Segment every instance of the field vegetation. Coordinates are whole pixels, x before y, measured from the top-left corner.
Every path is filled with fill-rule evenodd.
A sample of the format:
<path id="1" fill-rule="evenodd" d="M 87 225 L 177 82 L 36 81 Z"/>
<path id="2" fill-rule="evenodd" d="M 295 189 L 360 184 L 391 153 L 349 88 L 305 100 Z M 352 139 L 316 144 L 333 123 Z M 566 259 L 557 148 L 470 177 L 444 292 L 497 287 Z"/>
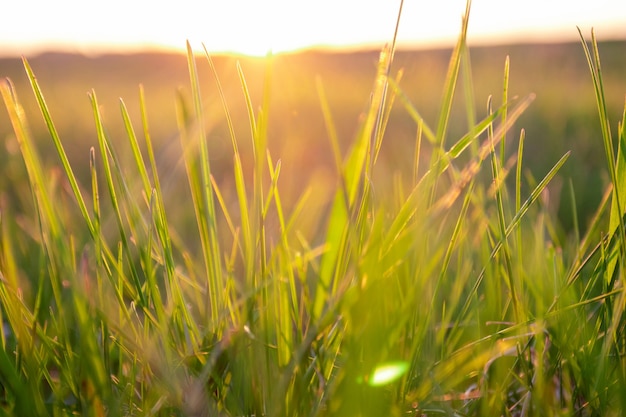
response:
<path id="1" fill-rule="evenodd" d="M 575 45 L 521 45 L 469 49 L 466 37 L 468 10 L 455 49 L 434 51 L 384 50 L 340 54 L 314 51 L 255 59 L 194 53 L 188 44 L 186 56 L 157 54 L 89 57 L 64 54 L 0 60 L 2 111 L 0 117 L 0 411 L 5 415 L 315 416 L 491 415 L 518 416 L 622 415 L 626 410 L 625 232 L 626 180 L 625 42 L 597 43 L 593 37 Z"/>
<path id="2" fill-rule="evenodd" d="M 593 88 L 589 80 L 587 64 L 579 43 L 565 44 L 527 44 L 471 48 L 471 66 L 475 110 L 484 117 L 488 97 L 500 101 L 504 62 L 508 55 L 510 62 L 509 94 L 521 96 L 536 92 L 536 99 L 516 124 L 516 129 L 524 128 L 530 138 L 524 156 L 525 166 L 536 175 L 545 174 L 560 155 L 571 150 L 570 162 L 559 172 L 554 208 L 566 231 L 572 229 L 571 200 L 562 190 L 571 179 L 578 196 L 579 227 L 585 228 L 600 199 L 607 180 L 603 149 L 597 146 L 600 133 Z M 84 56 L 65 53 L 50 53 L 28 58 L 40 84 L 77 176 L 88 181 L 88 155 L 90 147 L 96 146 L 96 134 L 87 93 L 93 89 L 97 92 L 108 134 L 115 141 L 125 140 L 124 121 L 118 116 L 119 98 L 123 98 L 133 120 L 140 118 L 138 85 L 143 85 L 153 142 L 161 155 L 173 164 L 181 158 L 175 104 L 177 91 L 188 94 L 188 73 L 185 55 L 155 54 Z M 359 115 L 366 110 L 375 74 L 379 51 L 328 52 L 306 51 L 273 57 L 268 132 L 268 145 L 274 154 L 281 157 L 285 174 L 281 180 L 287 198 L 294 197 L 314 173 L 326 177 L 332 167 L 325 126 L 316 85 L 318 77 L 324 85 L 341 147 L 346 150 L 359 128 Z M 431 127 L 437 122 L 451 50 L 397 50 L 391 73 L 403 68 L 402 89 Z M 239 64 L 245 76 L 251 98 L 257 106 L 261 101 L 266 59 L 217 55 L 213 59 L 243 152 L 249 154 L 250 135 L 248 117 L 237 69 Z M 231 161 L 227 126 L 207 60 L 198 56 L 197 64 L 208 121 L 207 131 L 215 175 L 229 172 Z M 54 156 L 47 128 L 41 118 L 20 58 L 0 58 L 1 76 L 10 78 L 22 95 L 21 102 L 29 118 L 31 132 L 44 159 Z M 611 120 L 619 120 L 623 105 L 623 70 L 626 66 L 626 41 L 600 42 L 607 110 Z M 414 122 L 402 106 L 394 106 L 380 163 L 409 172 L 413 162 L 405 149 L 414 145 Z M 450 137 L 459 136 L 467 130 L 464 95 L 456 93 L 450 119 Z M 0 113 L 0 137 L 7 138 L 13 134 L 6 112 Z M 10 175 L 3 171 L 4 189 L 8 188 Z M 3 168 L 9 153 L 0 156 Z"/>

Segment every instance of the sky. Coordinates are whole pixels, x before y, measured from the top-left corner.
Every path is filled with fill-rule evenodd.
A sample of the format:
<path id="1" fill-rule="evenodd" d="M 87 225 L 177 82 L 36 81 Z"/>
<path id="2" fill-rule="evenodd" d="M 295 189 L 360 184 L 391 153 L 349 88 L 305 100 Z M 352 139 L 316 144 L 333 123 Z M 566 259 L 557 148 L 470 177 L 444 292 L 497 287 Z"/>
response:
<path id="1" fill-rule="evenodd" d="M 50 50 L 96 54 L 108 52 L 133 52 L 149 49 L 184 49 L 187 39 L 198 50 L 204 44 L 210 52 L 234 52 L 252 55 L 264 55 L 271 50 L 276 53 L 312 47 L 351 48 L 367 46 L 380 47 L 392 39 L 401 0 L 106 0 L 2 0 L 0 11 L 0 55 L 31 55 Z M 473 0 L 468 33 L 470 44 L 493 44 L 509 42 L 544 42 L 578 40 L 577 25 L 587 37 L 594 26 L 598 39 L 626 39 L 626 0 Z M 435 47 L 452 45 L 458 35 L 466 0 L 405 0 L 397 39 L 402 46 Z"/>

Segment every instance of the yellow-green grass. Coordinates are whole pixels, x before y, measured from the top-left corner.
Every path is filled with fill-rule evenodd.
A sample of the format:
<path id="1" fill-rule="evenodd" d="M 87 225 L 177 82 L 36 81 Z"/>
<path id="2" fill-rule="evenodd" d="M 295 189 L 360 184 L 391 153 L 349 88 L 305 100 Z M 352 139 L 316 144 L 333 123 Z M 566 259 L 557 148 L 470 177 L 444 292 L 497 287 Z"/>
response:
<path id="1" fill-rule="evenodd" d="M 533 139 L 525 148 L 525 167 L 538 176 L 544 175 L 563 153 L 571 151 L 570 163 L 566 164 L 551 187 L 552 203 L 566 234 L 573 228 L 568 180 L 572 179 L 578 199 L 579 227 L 585 229 L 608 181 L 603 151 L 596 146 L 600 131 L 584 56 L 578 43 L 554 45 L 518 45 L 472 48 L 471 64 L 475 106 L 480 117 L 486 114 L 486 98 L 491 95 L 499 104 L 503 61 L 510 55 L 509 96 L 522 96 L 534 91 L 537 96 L 533 104 L 524 114 L 515 129 L 523 127 Z M 168 168 L 180 159 L 174 100 L 178 88 L 183 88 L 188 82 L 185 56 L 163 54 L 83 56 L 67 54 L 47 54 L 29 58 L 43 90 L 71 162 L 81 180 L 88 181 L 88 149 L 98 143 L 86 92 L 97 91 L 108 133 L 114 142 L 123 141 L 124 125 L 118 114 L 118 97 L 123 97 L 132 118 L 139 118 L 138 85 L 143 83 L 157 157 Z M 315 79 L 322 79 L 335 120 L 341 149 L 345 152 L 358 127 L 359 115 L 366 108 L 375 71 L 378 52 L 329 53 L 310 51 L 297 54 L 278 55 L 274 59 L 268 147 L 283 161 L 281 185 L 288 200 L 309 181 L 300 168 L 307 164 L 306 172 L 321 182 L 327 180 L 332 161 L 329 157 L 325 130 Z M 403 89 L 431 126 L 436 126 L 443 84 L 450 54 L 448 50 L 398 50 L 395 55 L 393 70 L 404 69 Z M 258 104 L 262 93 L 263 59 L 217 56 L 214 60 L 232 115 L 244 158 L 248 155 L 249 132 L 245 107 L 236 66 L 241 63 L 254 102 Z M 208 115 L 207 120 L 214 174 L 221 181 L 228 181 L 232 163 L 227 128 L 206 60 L 199 59 L 199 74 Z M 413 122 L 403 109 L 396 105 L 387 128 L 388 139 L 382 149 L 378 168 L 411 172 L 413 159 L 403 150 L 414 142 Z M 46 127 L 41 118 L 19 59 L 0 59 L 0 76 L 11 78 L 21 96 L 36 144 L 46 162 L 54 162 Z M 601 46 L 608 112 L 612 119 L 620 118 L 623 102 L 624 42 L 603 42 Z M 450 137 L 458 137 L 467 130 L 463 94 L 456 94 L 450 121 Z M 16 146 L 6 112 L 0 109 L 0 137 L 11 150 Z M 11 188 L 9 177 L 17 175 L 14 169 L 3 169 L 9 161 L 4 151 L 0 163 L 2 188 Z"/>
<path id="2" fill-rule="evenodd" d="M 233 65 L 227 75 L 208 54 L 187 53 L 188 80 L 167 113 L 153 110 L 151 100 L 162 101 L 144 85 L 134 93 L 133 107 L 121 100 L 119 128 L 107 130 L 115 117 L 112 103 L 103 105 L 98 90 L 91 90 L 83 102 L 94 126 L 86 150 L 74 152 L 59 132 L 55 118 L 83 123 L 71 101 L 54 109 L 28 60 L 22 62 L 36 101 L 28 105 L 28 91 L 7 79 L 0 87 L 15 141 L 8 139 L 0 218 L 0 382 L 0 412 L 9 415 L 174 415 L 289 416 L 364 415 L 620 415 L 625 411 L 624 318 L 624 119 L 611 118 L 596 39 L 579 50 L 591 69 L 590 91 L 600 116 L 595 148 L 605 159 L 607 186 L 584 228 L 561 234 L 554 210 L 555 188 L 550 184 L 568 163 L 569 151 L 556 156 L 544 173 L 526 170 L 524 156 L 547 139 L 520 129 L 526 114 L 542 99 L 524 88 L 506 56 L 488 75 L 493 97 L 485 93 L 466 44 L 469 1 L 459 40 L 439 78 L 438 113 L 424 112 L 407 70 L 402 72 L 392 44 L 371 67 L 368 93 L 350 85 L 339 91 L 322 76 L 300 74 L 303 80 L 286 85 L 280 56 Z M 572 202 L 571 216 L 576 219 L 579 198 L 574 180 L 564 177 L 562 191 Z M 290 110 L 283 97 L 311 97 L 314 91 L 317 104 Z M 43 120 L 49 143 L 35 142 L 30 120 Z M 162 132 L 168 117 L 174 118 L 177 133 Z M 326 143 L 305 141 L 312 130 Z M 345 120 L 359 101 L 353 122 Z"/>

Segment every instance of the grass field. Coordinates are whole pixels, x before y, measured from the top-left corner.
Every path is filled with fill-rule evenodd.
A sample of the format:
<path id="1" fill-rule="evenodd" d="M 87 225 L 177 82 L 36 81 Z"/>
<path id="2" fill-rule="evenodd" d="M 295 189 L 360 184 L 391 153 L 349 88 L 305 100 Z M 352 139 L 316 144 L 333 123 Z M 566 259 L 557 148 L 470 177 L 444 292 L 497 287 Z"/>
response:
<path id="1" fill-rule="evenodd" d="M 626 228 L 623 215 L 626 203 L 624 81 L 626 43 L 467 48 L 465 27 L 452 51 L 393 51 L 334 54 L 314 52 L 257 59 L 226 57 L 159 55 L 87 57 L 59 54 L 0 62 L 4 111 L 0 113 L 0 321 L 0 413 L 7 415 L 310 416 L 494 415 L 515 416 L 622 415 L 626 410 L 625 305 Z"/>
<path id="2" fill-rule="evenodd" d="M 471 61 L 475 106 L 478 114 L 485 116 L 488 96 L 500 101 L 505 58 L 510 57 L 510 96 L 536 93 L 535 102 L 522 116 L 515 129 L 523 127 L 531 139 L 525 150 L 525 166 L 536 175 L 544 175 L 562 154 L 571 150 L 571 157 L 558 176 L 558 183 L 572 179 L 578 197 L 579 227 L 584 228 L 592 215 L 608 182 L 602 148 L 597 146 L 600 136 L 596 107 L 585 58 L 579 43 L 548 45 L 521 45 L 471 48 Z M 132 118 L 139 118 L 138 85 L 144 85 L 153 142 L 164 158 L 175 164 L 180 158 L 178 131 L 174 106 L 178 89 L 189 89 L 185 56 L 164 54 L 85 56 L 65 54 L 47 54 L 28 58 L 39 80 L 69 158 L 81 179 L 88 181 L 88 149 L 96 144 L 96 133 L 87 94 L 92 88 L 97 92 L 109 135 L 113 141 L 125 141 L 124 125 L 119 113 L 119 98 L 123 97 Z M 270 119 L 268 130 L 269 146 L 275 156 L 282 158 L 284 173 L 281 183 L 288 198 L 296 195 L 309 178 L 303 178 L 302 165 L 310 167 L 304 171 L 325 177 L 332 165 L 325 126 L 317 92 L 316 77 L 324 84 L 342 148 L 344 152 L 358 131 L 359 115 L 366 109 L 376 69 L 378 51 L 336 53 L 311 51 L 298 54 L 281 55 L 274 58 Z M 404 70 L 401 86 L 428 123 L 435 126 L 441 104 L 441 96 L 451 50 L 403 51 L 396 52 L 392 71 Z M 247 112 L 237 72 L 237 62 L 242 66 L 254 104 L 261 101 L 264 67 L 263 59 L 219 56 L 213 57 L 241 145 L 243 153 L 249 153 L 250 135 Z M 214 173 L 229 172 L 231 163 L 228 131 L 215 85 L 206 61 L 200 58 L 197 63 L 208 118 L 207 127 Z M 410 173 L 413 160 L 404 150 L 415 142 L 413 122 L 402 106 L 394 106 L 379 164 Z M 623 104 L 623 71 L 626 66 L 626 41 L 600 44 L 608 112 L 613 121 L 620 117 Z M 52 149 L 47 128 L 40 116 L 20 59 L 0 59 L 0 75 L 11 78 L 21 95 L 21 100 L 29 119 L 32 133 L 45 160 Z M 454 102 L 450 122 L 450 141 L 467 131 L 463 92 L 459 91 Z M 565 229 L 572 230 L 571 199 L 561 192 L 554 207 Z M 12 132 L 6 112 L 0 110 L 0 138 L 11 138 Z M 3 153 L 0 161 L 4 167 L 7 153 Z"/>

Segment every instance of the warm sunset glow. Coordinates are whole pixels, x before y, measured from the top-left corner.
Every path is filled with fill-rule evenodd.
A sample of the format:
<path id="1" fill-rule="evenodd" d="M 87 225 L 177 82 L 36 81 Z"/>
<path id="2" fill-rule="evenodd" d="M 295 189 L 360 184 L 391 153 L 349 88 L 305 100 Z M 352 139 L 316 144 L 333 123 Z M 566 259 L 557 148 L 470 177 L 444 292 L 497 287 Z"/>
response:
<path id="1" fill-rule="evenodd" d="M 87 53 L 116 50 L 127 51 L 146 49 L 183 48 L 188 38 L 198 49 L 203 42 L 211 52 L 235 52 L 253 55 L 265 55 L 268 51 L 279 52 L 311 47 L 357 47 L 365 45 L 380 46 L 391 39 L 400 1 L 382 0 L 361 1 L 347 0 L 290 1 L 286 0 L 236 0 L 202 3 L 189 0 L 172 1 L 132 1 L 112 0 L 98 3 L 73 0 L 41 1 L 12 1 L 3 4 L 0 31 L 0 55 L 31 53 L 46 50 L 75 50 Z M 499 43 L 507 41 L 547 41 L 576 39 L 578 25 L 586 32 L 594 26 L 600 38 L 626 38 L 626 2 L 622 0 L 570 0 L 507 2 L 495 0 L 473 0 L 469 33 L 470 41 L 477 43 Z M 451 44 L 459 31 L 460 19 L 465 7 L 465 0 L 448 0 L 444 2 L 419 2 L 410 0 L 405 2 L 398 40 L 404 44 L 423 46 Z"/>

